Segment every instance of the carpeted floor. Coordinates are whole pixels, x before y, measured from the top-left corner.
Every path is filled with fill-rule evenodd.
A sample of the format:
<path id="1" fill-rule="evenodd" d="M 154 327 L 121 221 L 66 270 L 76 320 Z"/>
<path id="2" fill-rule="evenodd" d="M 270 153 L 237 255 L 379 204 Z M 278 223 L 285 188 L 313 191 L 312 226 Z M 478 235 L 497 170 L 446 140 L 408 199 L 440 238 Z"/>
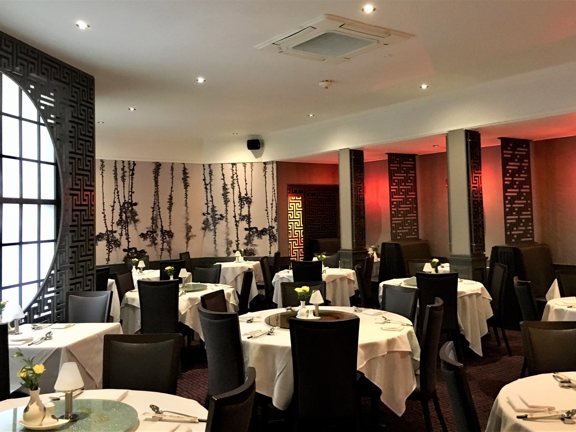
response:
<path id="1" fill-rule="evenodd" d="M 483 340 L 484 357 L 479 357 L 468 351 L 465 361 L 467 375 L 482 428 L 486 425 L 492 404 L 501 387 L 519 377 L 523 361 L 521 340 L 519 331 L 507 330 L 513 356 L 507 355 L 504 345 L 498 347 L 492 335 L 487 335 Z M 183 367 L 184 371 L 179 380 L 178 387 L 178 395 L 204 402 L 207 390 L 207 373 L 205 357 L 201 347 L 197 346 L 186 351 L 183 357 Z M 366 430 L 379 430 L 393 432 L 408 431 L 417 432 L 425 430 L 421 406 L 418 401 L 408 401 L 406 411 L 402 417 L 398 417 L 381 404 L 377 424 L 366 425 Z M 449 431 L 456 431 L 449 403 L 449 397 L 439 372 L 437 389 L 443 414 L 447 422 Z M 283 432 L 288 429 L 284 422 L 276 422 L 266 430 L 272 432 Z M 430 407 L 433 417 L 434 430 L 441 430 L 431 403 Z M 367 407 L 365 418 L 369 417 Z"/>

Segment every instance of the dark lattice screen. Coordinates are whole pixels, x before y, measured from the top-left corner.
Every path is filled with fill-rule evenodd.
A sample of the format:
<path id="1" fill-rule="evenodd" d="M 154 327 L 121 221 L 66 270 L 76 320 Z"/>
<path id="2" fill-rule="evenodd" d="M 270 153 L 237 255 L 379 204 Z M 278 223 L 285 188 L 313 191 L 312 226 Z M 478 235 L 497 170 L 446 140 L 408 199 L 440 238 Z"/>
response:
<path id="1" fill-rule="evenodd" d="M 357 150 L 350 150 L 351 171 L 352 191 L 352 220 L 353 230 L 352 247 L 354 250 L 359 249 L 364 249 L 366 245 L 365 212 L 364 175 L 364 164 L 363 151 Z"/>
<path id="2" fill-rule="evenodd" d="M 469 183 L 468 188 L 470 196 L 469 201 L 470 220 L 471 250 L 471 254 L 482 254 L 485 250 L 485 233 L 483 203 L 482 176 L 480 134 L 475 131 L 466 131 L 466 138 L 468 157 L 468 165 Z"/>
<path id="3" fill-rule="evenodd" d="M 388 158 L 390 208 L 391 240 L 419 239 L 418 205 L 416 165 L 416 155 L 410 154 L 397 154 L 389 153 Z"/>
<path id="4" fill-rule="evenodd" d="M 530 141 L 526 140 L 509 138 L 501 138 L 501 152 L 503 183 L 503 192 L 505 227 L 505 239 L 507 244 L 530 241 L 534 241 L 534 230 L 532 196 L 530 148 Z"/>
<path id="5" fill-rule="evenodd" d="M 294 260 L 302 260 L 304 257 L 304 238 L 303 215 L 303 198 L 302 194 L 288 194 L 288 230 L 289 252 L 290 258 Z"/>
<path id="6" fill-rule="evenodd" d="M 57 320 L 63 317 L 65 290 L 85 290 L 94 285 L 95 259 L 95 241 L 94 237 L 95 223 L 94 206 L 95 194 L 94 81 L 92 77 L 26 44 L 0 32 L 0 69 L 27 91 L 46 121 L 55 147 L 60 175 L 62 206 L 60 236 L 56 248 L 51 277 L 46 280 L 36 299 L 26 311 L 28 320 L 42 321 Z"/>

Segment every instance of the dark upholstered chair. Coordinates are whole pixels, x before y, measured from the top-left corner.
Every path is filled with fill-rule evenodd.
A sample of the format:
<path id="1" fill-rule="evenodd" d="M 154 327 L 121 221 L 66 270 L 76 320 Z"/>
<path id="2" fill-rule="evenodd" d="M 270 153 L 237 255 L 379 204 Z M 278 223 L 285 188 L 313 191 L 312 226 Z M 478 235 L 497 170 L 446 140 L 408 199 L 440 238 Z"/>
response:
<path id="1" fill-rule="evenodd" d="M 447 432 L 447 428 L 441 411 L 436 390 L 436 374 L 438 354 L 440 335 L 442 331 L 443 315 L 443 304 L 442 300 L 437 298 L 433 304 L 429 304 L 424 307 L 425 311 L 421 342 L 420 373 L 417 377 L 417 387 L 409 397 L 411 399 L 419 400 L 422 406 L 427 432 L 433 431 L 429 409 L 429 401 L 432 400 L 443 432 Z"/>
<path id="2" fill-rule="evenodd" d="M 556 277 L 561 297 L 576 296 L 576 269 L 571 268 L 569 269 L 561 269 L 556 271 Z"/>
<path id="3" fill-rule="evenodd" d="M 294 416 L 294 430 L 301 431 L 357 431 L 357 418 L 359 403 L 357 397 L 357 360 L 359 319 L 355 315 L 348 318 L 335 321 L 313 321 L 290 318 L 289 322 L 294 380 L 293 410 Z"/>
<path id="4" fill-rule="evenodd" d="M 415 321 L 416 308 L 417 304 L 417 295 L 418 293 L 417 288 L 405 287 L 397 285 L 389 285 L 385 284 L 383 287 L 382 300 L 382 310 L 387 311 L 401 315 L 409 319 L 414 323 Z"/>
<path id="5" fill-rule="evenodd" d="M 183 252 L 179 253 L 179 258 L 184 261 L 186 270 L 189 272 L 192 272 L 192 267 L 191 256 L 189 252 L 187 251 L 185 252 Z"/>
<path id="6" fill-rule="evenodd" d="M 273 276 L 272 275 L 272 269 L 270 263 L 270 259 L 267 255 L 260 258 L 260 264 L 262 272 L 263 282 L 257 284 L 259 290 L 263 290 L 263 294 L 259 294 L 256 298 L 251 301 L 250 306 L 250 310 L 261 310 L 275 308 L 276 305 L 273 300 L 274 287 L 272 283 Z"/>
<path id="7" fill-rule="evenodd" d="M 228 310 L 226 299 L 225 295 L 224 290 L 216 290 L 203 295 L 200 299 L 202 307 L 210 311 L 219 312 L 227 312 Z"/>
<path id="8" fill-rule="evenodd" d="M 179 315 L 178 307 L 179 287 L 179 280 L 153 281 L 138 280 L 138 289 L 140 302 L 141 322 L 141 333 L 178 333 L 179 329 L 178 323 Z"/>
<path id="9" fill-rule="evenodd" d="M 447 388 L 452 410 L 455 418 L 456 427 L 458 432 L 481 432 L 481 429 L 477 413 L 467 379 L 463 364 L 458 361 L 452 341 L 443 344 L 439 353 L 442 374 Z"/>
<path id="10" fill-rule="evenodd" d="M 112 276 L 115 281 L 120 303 L 121 303 L 124 297 L 127 292 L 135 289 L 134 284 L 133 278 L 131 272 L 126 272 L 128 273 L 114 274 Z"/>
<path id="11" fill-rule="evenodd" d="M 243 273 L 243 277 L 242 281 L 241 290 L 239 297 L 238 313 L 243 314 L 247 313 L 249 309 L 249 298 L 252 286 L 253 276 L 253 270 L 248 270 Z"/>
<path id="12" fill-rule="evenodd" d="M 520 309 L 521 315 L 523 321 L 533 321 L 540 320 L 541 317 L 533 295 L 530 281 L 521 280 L 515 277 L 514 282 L 514 288 Z"/>
<path id="13" fill-rule="evenodd" d="M 492 304 L 493 316 L 488 321 L 488 325 L 492 327 L 496 338 L 497 344 L 500 345 L 499 329 L 502 335 L 508 355 L 512 355 L 510 347 L 504 326 L 502 313 L 504 309 L 504 294 L 507 278 L 507 267 L 503 264 L 499 263 L 495 263 L 491 273 L 492 274 L 489 289 L 492 299 Z"/>
<path id="14" fill-rule="evenodd" d="M 149 391 L 176 394 L 181 349 L 183 341 L 181 334 L 159 334 L 104 335 L 103 352 L 103 388 L 111 388 Z"/>
<path id="15" fill-rule="evenodd" d="M 405 240 L 397 242 L 383 242 L 381 245 L 379 277 L 379 282 L 395 278 L 408 277 L 408 262 L 411 260 L 425 260 L 429 261 L 432 257 L 430 253 L 429 245 L 426 240 L 415 239 L 413 240 Z"/>
<path id="16" fill-rule="evenodd" d="M 214 395 L 209 399 L 208 416 L 206 427 L 206 432 L 250 432 L 250 427 L 255 397 L 255 380 L 256 374 L 254 368 L 249 367 L 246 372 L 246 380 L 242 385 L 230 391 L 218 395 Z"/>
<path id="17" fill-rule="evenodd" d="M 100 323 L 107 322 L 110 315 L 112 291 L 69 291 L 66 293 L 67 313 L 67 322 L 72 323 Z"/>
<path id="18" fill-rule="evenodd" d="M 207 283 L 220 283 L 221 266 L 216 264 L 209 267 L 195 267 L 192 272 L 192 279 L 194 282 Z"/>
<path id="19" fill-rule="evenodd" d="M 291 264 L 292 265 L 293 277 L 294 282 L 311 281 L 322 281 L 322 261 L 292 261 Z"/>
<path id="20" fill-rule="evenodd" d="M 160 280 L 171 280 L 165 269 L 168 265 L 174 267 L 174 271 L 173 276 L 174 280 L 179 278 L 180 269 L 185 268 L 185 260 L 164 260 L 160 262 Z"/>
<path id="21" fill-rule="evenodd" d="M 212 312 L 199 305 L 198 310 L 205 344 L 208 368 L 208 396 L 216 395 L 230 391 L 242 385 L 245 380 L 245 370 L 238 315 L 233 312 Z"/>
<path id="22" fill-rule="evenodd" d="M 330 304 L 329 299 L 326 298 L 326 284 L 324 281 L 320 282 L 316 281 L 305 281 L 303 282 L 282 282 L 281 286 L 282 306 L 285 307 L 292 306 L 292 307 L 301 305 L 300 304 L 295 288 L 305 286 L 309 286 L 311 295 L 315 290 L 319 290 L 324 300 L 324 305 Z"/>
<path id="23" fill-rule="evenodd" d="M 573 371 L 576 367 L 576 350 L 572 348 L 576 346 L 576 322 L 572 321 L 524 321 L 520 323 L 524 353 L 525 357 L 528 375 L 557 372 Z"/>
<path id="24" fill-rule="evenodd" d="M 379 309 L 380 307 L 378 299 L 377 285 L 373 285 L 371 282 L 371 277 L 373 266 L 373 259 L 371 256 L 367 256 L 359 263 L 354 266 L 360 297 L 360 305 L 365 308 L 374 308 Z"/>
<path id="25" fill-rule="evenodd" d="M 339 268 L 340 264 L 340 256 L 339 252 L 333 254 L 327 255 L 323 262 L 324 266 L 331 268 Z"/>
<path id="26" fill-rule="evenodd" d="M 10 395 L 10 370 L 9 365 L 10 355 L 9 351 L 8 328 L 8 324 L 4 324 L 0 323 L 0 401 L 7 399 Z"/>
<path id="27" fill-rule="evenodd" d="M 96 268 L 96 283 L 95 290 L 98 291 L 107 291 L 108 280 L 110 276 L 110 267 L 98 267 L 100 268 Z"/>

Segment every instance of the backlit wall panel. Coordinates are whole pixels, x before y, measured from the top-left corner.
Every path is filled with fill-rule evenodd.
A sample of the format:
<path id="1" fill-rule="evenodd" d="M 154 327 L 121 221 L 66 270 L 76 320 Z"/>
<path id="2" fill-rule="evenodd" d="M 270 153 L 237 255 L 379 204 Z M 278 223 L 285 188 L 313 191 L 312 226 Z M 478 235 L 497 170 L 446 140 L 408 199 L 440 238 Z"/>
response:
<path id="1" fill-rule="evenodd" d="M 391 154 L 388 155 L 388 170 L 389 178 L 391 239 L 394 241 L 419 238 L 418 209 L 417 181 L 416 168 L 416 156 L 409 154 Z"/>

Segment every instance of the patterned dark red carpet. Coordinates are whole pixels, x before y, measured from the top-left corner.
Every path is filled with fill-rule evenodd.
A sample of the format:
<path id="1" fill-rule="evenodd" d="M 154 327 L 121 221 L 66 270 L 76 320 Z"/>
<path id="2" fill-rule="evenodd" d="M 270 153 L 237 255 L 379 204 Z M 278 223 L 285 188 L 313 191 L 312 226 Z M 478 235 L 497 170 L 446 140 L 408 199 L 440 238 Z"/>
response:
<path id="1" fill-rule="evenodd" d="M 520 332 L 509 330 L 507 332 L 512 349 L 513 356 L 508 356 L 503 345 L 498 348 L 492 336 L 488 335 L 483 339 L 484 357 L 478 357 L 469 351 L 465 361 L 466 371 L 481 425 L 484 430 L 494 400 L 501 387 L 519 377 L 523 359 Z M 185 353 L 183 361 L 183 371 L 178 384 L 178 395 L 196 400 L 203 403 L 207 393 L 207 372 L 205 359 L 201 347 L 195 347 Z M 425 431 L 421 405 L 416 401 L 408 401 L 406 411 L 402 417 L 398 417 L 381 404 L 377 424 L 366 425 L 366 430 L 378 430 L 394 432 L 409 431 L 414 432 Z M 450 432 L 456 431 L 447 393 L 439 372 L 437 389 L 442 410 Z M 288 429 L 285 423 L 279 422 L 268 428 L 269 432 L 283 432 Z M 434 430 L 440 430 L 440 426 L 435 416 L 432 404 L 429 405 L 432 413 Z"/>

